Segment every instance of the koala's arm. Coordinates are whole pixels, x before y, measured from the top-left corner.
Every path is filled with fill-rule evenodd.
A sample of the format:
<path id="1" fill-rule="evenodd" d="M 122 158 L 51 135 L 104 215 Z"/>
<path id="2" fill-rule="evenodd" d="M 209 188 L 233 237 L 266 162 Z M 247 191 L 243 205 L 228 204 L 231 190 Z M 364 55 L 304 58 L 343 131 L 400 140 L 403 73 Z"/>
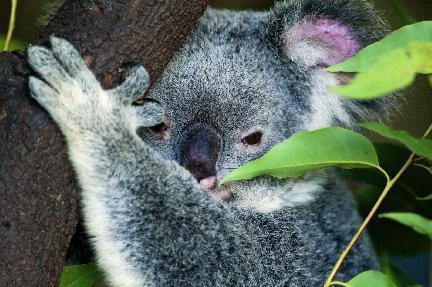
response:
<path id="1" fill-rule="evenodd" d="M 144 68 L 135 68 L 127 80 L 119 87 L 110 91 L 103 90 L 93 75 L 87 68 L 74 48 L 66 40 L 51 38 L 52 50 L 36 46 L 29 48 L 29 62 L 41 79 L 31 76 L 29 83 L 32 96 L 47 110 L 61 129 L 67 141 L 70 158 L 77 174 L 82 191 L 84 214 L 88 231 L 93 238 L 98 259 L 114 286 L 151 286 L 156 274 L 185 273 L 189 270 L 193 276 L 194 269 L 211 268 L 231 252 L 233 245 L 241 231 L 241 227 L 229 208 L 201 189 L 191 174 L 174 162 L 164 159 L 136 135 L 136 125 L 130 109 L 132 101 L 141 96 L 147 87 L 149 78 Z M 144 108 L 147 112 L 143 122 L 148 126 L 156 125 L 162 118 L 162 109 L 159 104 L 150 102 Z"/>

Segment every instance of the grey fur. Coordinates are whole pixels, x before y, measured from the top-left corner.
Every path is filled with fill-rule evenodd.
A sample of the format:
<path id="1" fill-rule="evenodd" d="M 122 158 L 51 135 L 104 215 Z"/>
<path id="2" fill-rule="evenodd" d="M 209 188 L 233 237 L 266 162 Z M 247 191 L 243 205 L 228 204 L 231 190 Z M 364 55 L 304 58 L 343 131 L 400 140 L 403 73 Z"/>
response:
<path id="1" fill-rule="evenodd" d="M 360 220 L 349 192 L 330 172 L 311 174 L 297 179 L 280 181 L 265 177 L 226 186 L 231 195 L 228 200 L 221 200 L 202 190 L 190 173 L 178 164 L 179 148 L 188 135 L 188 128 L 198 123 L 210 124 L 223 135 L 223 146 L 217 163 L 218 177 L 263 154 L 272 146 L 302 128 L 315 112 L 329 107 L 314 106 L 311 96 L 316 88 L 316 79 L 310 78 L 314 71 L 283 56 L 277 48 L 280 33 L 293 24 L 288 20 L 312 16 L 303 11 L 314 11 L 313 15 L 338 19 L 350 26 L 365 44 L 381 36 L 379 22 L 371 9 L 353 10 L 354 1 L 304 1 L 285 1 L 277 7 L 275 12 L 237 12 L 208 10 L 148 95 L 159 102 L 150 101 L 142 108 L 131 108 L 130 101 L 140 96 L 148 84 L 148 74 L 141 68 L 135 68 L 122 86 L 110 91 L 104 91 L 70 44 L 58 38 L 51 38 L 52 50 L 39 47 L 29 47 L 29 63 L 44 81 L 31 77 L 29 85 L 33 96 L 51 115 L 61 128 L 67 140 L 71 160 L 75 168 L 83 194 L 83 208 L 88 232 L 93 237 L 98 259 L 113 286 L 320 286 L 343 248 L 359 224 Z M 338 279 L 345 280 L 362 271 L 377 267 L 374 253 L 367 240 L 360 240 L 338 275 Z M 254 151 L 246 151 L 238 148 L 239 135 L 250 129 L 261 129 L 264 134 L 264 143 Z M 266 213 L 246 204 L 266 193 L 284 200 L 281 207 Z M 140 125 L 151 126 L 163 120 L 170 122 L 170 137 L 164 141 L 155 139 L 150 129 L 140 129 L 140 139 L 135 132 Z M 352 114 L 351 107 L 358 109 L 364 117 L 373 113 L 377 105 L 363 106 L 344 104 L 345 112 Z M 312 194 L 298 190 L 302 184 L 314 187 Z M 340 123 L 336 117 L 328 125 Z M 162 106 L 166 112 L 162 119 Z M 320 6 L 323 10 L 311 9 Z"/>

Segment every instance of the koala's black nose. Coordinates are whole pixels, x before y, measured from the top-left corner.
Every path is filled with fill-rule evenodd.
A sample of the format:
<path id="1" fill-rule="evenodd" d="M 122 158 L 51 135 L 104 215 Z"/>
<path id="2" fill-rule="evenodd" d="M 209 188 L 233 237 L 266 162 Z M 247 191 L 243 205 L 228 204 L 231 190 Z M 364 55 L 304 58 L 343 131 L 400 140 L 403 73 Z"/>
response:
<path id="1" fill-rule="evenodd" d="M 180 160 L 180 164 L 190 171 L 197 179 L 199 181 L 205 178 L 216 175 L 216 163 L 220 149 L 221 143 L 221 138 L 218 132 L 210 126 L 204 125 L 198 125 L 193 130 L 193 131 L 184 143 L 181 149 Z"/>

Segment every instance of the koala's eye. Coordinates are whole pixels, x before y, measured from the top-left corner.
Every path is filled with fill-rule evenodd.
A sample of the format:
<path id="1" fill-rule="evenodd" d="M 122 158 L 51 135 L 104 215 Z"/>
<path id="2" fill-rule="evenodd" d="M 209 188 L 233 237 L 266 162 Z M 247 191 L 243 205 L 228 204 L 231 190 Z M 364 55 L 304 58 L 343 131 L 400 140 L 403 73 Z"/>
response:
<path id="1" fill-rule="evenodd" d="M 156 139 L 160 140 L 164 140 L 168 139 L 169 135 L 169 123 L 165 122 L 163 122 L 155 126 L 149 128 L 151 132 L 152 132 Z"/>
<path id="2" fill-rule="evenodd" d="M 260 131 L 256 131 L 246 136 L 241 139 L 241 143 L 246 146 L 255 146 L 259 145 L 262 141 L 263 133 Z"/>

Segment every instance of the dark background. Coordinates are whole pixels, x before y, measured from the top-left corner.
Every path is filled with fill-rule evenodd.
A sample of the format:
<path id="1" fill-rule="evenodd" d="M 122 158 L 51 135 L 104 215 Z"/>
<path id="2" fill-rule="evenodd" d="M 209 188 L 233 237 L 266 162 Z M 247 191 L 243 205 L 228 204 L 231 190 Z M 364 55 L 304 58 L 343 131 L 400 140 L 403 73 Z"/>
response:
<path id="1" fill-rule="evenodd" d="M 391 123 L 394 127 L 407 130 L 416 136 L 420 136 L 432 121 L 432 103 L 431 90 L 428 85 L 425 77 L 419 77 L 414 87 L 407 91 L 406 101 L 402 103 L 399 113 L 392 116 Z M 27 42 L 31 42 L 36 39 L 42 27 L 40 19 L 46 14 L 47 9 L 52 1 L 42 0 L 19 0 L 14 38 Z M 402 268 L 419 283 L 428 286 L 428 273 L 429 259 L 427 254 L 414 257 L 404 258 L 393 257 L 392 261 Z M 432 0 L 399 0 L 404 10 L 417 21 L 432 19 Z M 212 5 L 218 8 L 265 10 L 272 6 L 273 1 L 269 0 L 213 0 Z M 389 21 L 393 29 L 397 29 L 405 24 L 398 13 L 394 8 L 395 0 L 375 0 L 376 7 L 380 10 Z M 0 0 L 0 34 L 5 34 L 8 25 L 10 9 L 10 0 Z M 394 241 L 398 241 L 398 238 L 393 238 Z"/>

